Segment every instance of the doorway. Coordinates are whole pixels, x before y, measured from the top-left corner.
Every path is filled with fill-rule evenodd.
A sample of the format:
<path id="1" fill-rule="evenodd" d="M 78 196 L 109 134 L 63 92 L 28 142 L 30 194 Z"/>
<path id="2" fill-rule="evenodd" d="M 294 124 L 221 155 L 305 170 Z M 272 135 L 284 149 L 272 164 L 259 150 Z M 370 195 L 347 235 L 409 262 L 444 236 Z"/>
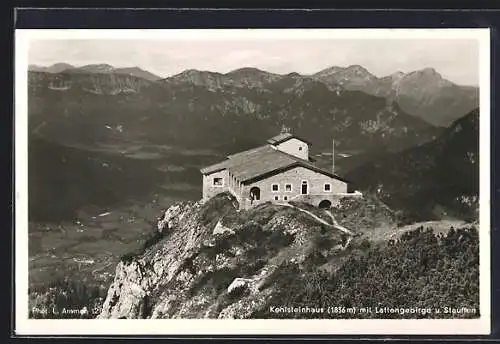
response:
<path id="1" fill-rule="evenodd" d="M 301 188 L 301 194 L 306 195 L 308 194 L 308 182 L 306 181 L 302 181 Z"/>
<path id="2" fill-rule="evenodd" d="M 250 197 L 251 201 L 256 201 L 260 200 L 260 188 L 256 187 L 252 187 L 250 190 Z"/>

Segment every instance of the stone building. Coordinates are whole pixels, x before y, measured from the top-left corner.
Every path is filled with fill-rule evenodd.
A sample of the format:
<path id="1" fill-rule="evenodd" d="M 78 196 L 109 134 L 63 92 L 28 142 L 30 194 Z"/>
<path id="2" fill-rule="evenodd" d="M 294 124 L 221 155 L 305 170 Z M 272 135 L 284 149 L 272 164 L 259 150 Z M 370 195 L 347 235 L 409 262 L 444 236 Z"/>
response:
<path id="1" fill-rule="evenodd" d="M 310 146 L 309 142 L 290 133 L 282 133 L 266 141 L 265 145 L 228 156 L 225 161 L 200 169 L 203 176 L 203 199 L 207 200 L 219 193 L 229 191 L 238 201 L 241 209 L 247 209 L 268 201 L 278 203 L 293 201 L 300 201 L 309 203 L 315 206 L 329 207 L 341 198 L 346 196 L 361 195 L 357 192 L 352 192 L 349 182 L 334 173 L 334 165 L 332 159 L 332 170 L 328 171 L 313 164 L 309 156 Z M 331 158 L 334 159 L 334 151 Z"/>

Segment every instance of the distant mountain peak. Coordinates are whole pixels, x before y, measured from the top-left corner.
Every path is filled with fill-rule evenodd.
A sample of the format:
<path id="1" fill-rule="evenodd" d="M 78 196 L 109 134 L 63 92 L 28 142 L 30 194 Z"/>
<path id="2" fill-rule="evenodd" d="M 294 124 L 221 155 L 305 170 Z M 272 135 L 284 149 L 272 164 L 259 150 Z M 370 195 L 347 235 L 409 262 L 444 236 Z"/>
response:
<path id="1" fill-rule="evenodd" d="M 165 80 L 163 81 L 170 80 L 183 79 L 185 78 L 194 76 L 202 73 L 202 71 L 194 69 L 186 69 L 188 70 L 181 71 L 181 72 L 168 77 L 162 80 Z"/>
<path id="2" fill-rule="evenodd" d="M 342 67 L 334 66 L 324 69 L 314 75 L 315 77 L 319 77 L 321 78 L 326 77 L 330 77 L 350 78 L 354 77 L 357 78 L 361 77 L 363 78 L 372 79 L 377 78 L 372 74 L 365 68 L 358 64 L 354 65 L 350 65 L 346 67 Z"/>
<path id="3" fill-rule="evenodd" d="M 137 66 L 136 66 L 131 67 L 115 68 L 112 72 L 121 74 L 125 74 L 134 76 L 149 80 L 150 81 L 157 81 L 161 79 L 159 76 L 152 73 Z"/>
<path id="4" fill-rule="evenodd" d="M 191 76 L 205 74 L 218 74 L 218 73 L 207 71 L 195 69 L 187 69 L 177 74 L 172 76 L 173 78 L 185 76 Z"/>
<path id="5" fill-rule="evenodd" d="M 332 75 L 344 70 L 344 68 L 337 66 L 333 66 L 324 69 L 312 75 L 318 77 L 322 77 Z"/>
<path id="6" fill-rule="evenodd" d="M 351 65 L 345 68 L 346 70 L 359 71 L 357 72 L 369 73 L 367 69 L 360 65 L 356 64 L 355 65 Z"/>
<path id="7" fill-rule="evenodd" d="M 138 71 L 144 71 L 144 70 L 137 66 L 134 66 L 130 67 L 123 67 L 119 69 L 125 70 L 129 70 L 133 71 L 131 70 Z"/>
<path id="8" fill-rule="evenodd" d="M 423 69 L 422 70 L 423 73 L 432 74 L 440 74 L 438 73 L 437 73 L 435 69 L 432 67 L 427 67 Z"/>
<path id="9" fill-rule="evenodd" d="M 126 67 L 120 68 L 116 68 L 111 65 L 106 63 L 94 64 L 89 64 L 77 67 L 67 63 L 61 62 L 47 67 L 32 64 L 28 66 L 29 71 L 52 73 L 53 74 L 63 73 L 68 74 L 76 73 L 81 74 L 107 74 L 111 73 L 128 75 L 137 77 L 152 81 L 156 81 L 161 79 L 160 77 L 152 73 L 137 66 Z"/>
<path id="10" fill-rule="evenodd" d="M 27 67 L 29 71 L 34 71 L 52 73 L 60 73 L 66 70 L 74 69 L 75 67 L 72 65 L 67 63 L 61 62 L 60 63 L 56 63 L 49 66 L 48 67 L 35 64 L 31 64 Z"/>
<path id="11" fill-rule="evenodd" d="M 427 67 L 420 70 L 418 70 L 412 73 L 409 73 L 409 75 L 417 75 L 422 76 L 428 78 L 432 78 L 438 80 L 444 80 L 444 79 L 441 74 L 437 72 L 434 68 L 430 67 Z"/>
<path id="12" fill-rule="evenodd" d="M 106 63 L 102 63 L 98 64 L 90 64 L 86 66 L 93 66 L 97 67 L 110 69 L 115 68 L 111 65 Z"/>
<path id="13" fill-rule="evenodd" d="M 49 68 L 59 67 L 74 68 L 76 68 L 72 65 L 67 63 L 61 62 L 60 63 L 56 63 L 52 64 Z"/>
<path id="14" fill-rule="evenodd" d="M 440 85 L 444 86 L 448 85 L 448 86 L 453 84 L 452 82 L 446 79 L 438 72 L 433 68 L 431 67 L 427 67 L 420 70 L 415 71 L 411 73 L 405 74 L 410 77 L 419 78 L 428 82 L 432 81 L 433 83 L 437 83 Z"/>
<path id="15" fill-rule="evenodd" d="M 265 73 L 269 73 L 267 72 L 262 70 L 254 67 L 245 67 L 237 69 L 231 71 L 227 73 L 227 75 L 236 74 L 250 74 L 254 73 L 258 74 Z"/>
<path id="16" fill-rule="evenodd" d="M 397 71 L 393 73 L 390 76 L 393 78 L 400 78 L 404 76 L 405 74 L 405 73 L 401 71 Z"/>
<path id="17" fill-rule="evenodd" d="M 397 71 L 393 73 L 384 77 L 380 78 L 380 80 L 387 81 L 391 82 L 393 88 L 401 79 L 403 79 L 405 76 L 407 74 L 401 71 Z"/>
<path id="18" fill-rule="evenodd" d="M 110 72 L 114 70 L 115 68 L 112 66 L 108 64 L 104 63 L 100 64 L 89 64 L 78 68 L 81 70 L 92 72 Z"/>

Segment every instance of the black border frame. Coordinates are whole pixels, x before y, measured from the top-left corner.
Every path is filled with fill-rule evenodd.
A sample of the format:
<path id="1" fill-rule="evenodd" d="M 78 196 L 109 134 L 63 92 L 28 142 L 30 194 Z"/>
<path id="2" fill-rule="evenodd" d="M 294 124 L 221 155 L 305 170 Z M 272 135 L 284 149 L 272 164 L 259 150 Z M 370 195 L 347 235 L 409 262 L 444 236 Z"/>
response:
<path id="1" fill-rule="evenodd" d="M 232 337 L 246 343 L 248 339 L 278 342 L 295 339 L 332 340 L 385 340 L 389 339 L 404 340 L 425 340 L 434 339 L 456 342 L 466 340 L 490 340 L 499 339 L 500 335 L 499 311 L 500 305 L 499 265 L 500 259 L 500 243 L 499 224 L 500 206 L 496 203 L 500 192 L 496 170 L 500 171 L 500 164 L 496 147 L 496 135 L 499 125 L 496 101 L 499 97 L 497 88 L 499 76 L 496 64 L 499 56 L 500 4 L 494 5 L 477 0 L 467 8 L 458 8 L 456 2 L 450 2 L 447 9 L 435 8 L 436 2 L 420 1 L 417 7 L 405 9 L 399 8 L 347 8 L 353 5 L 352 1 L 337 2 L 337 9 L 316 7 L 312 2 L 309 9 L 296 7 L 291 1 L 286 7 L 276 8 L 231 8 L 225 4 L 212 8 L 186 8 L 192 1 L 177 2 L 180 8 L 119 8 L 111 1 L 107 4 L 93 0 L 82 2 L 82 6 L 109 6 L 89 8 L 68 8 L 66 1 L 52 1 L 51 5 L 62 6 L 66 8 L 44 8 L 26 7 L 32 4 L 40 6 L 40 1 L 23 1 L 20 7 L 13 9 L 8 20 L 12 25 L 12 33 L 17 29 L 81 28 L 90 29 L 156 29 L 247 28 L 461 28 L 490 28 L 491 40 L 491 134 L 491 273 L 491 315 L 492 323 L 490 336 L 393 336 L 389 335 L 366 336 L 327 335 L 309 336 L 191 336 L 91 336 L 20 336 L 15 334 L 14 310 L 10 313 L 8 334 L 10 339 L 17 338 L 36 339 L 40 342 L 52 343 L 57 338 L 65 341 L 71 338 L 86 338 L 91 340 L 115 338 L 119 340 L 156 339 L 162 338 L 181 339 L 227 340 Z M 3 241 L 10 244 L 4 252 L 10 252 L 11 284 L 12 291 L 9 306 L 13 308 L 15 295 L 13 242 L 15 234 L 14 215 L 15 208 L 14 180 L 13 137 L 2 145 L 10 151 L 7 167 L 11 178 L 7 184 L 9 192 L 8 217 L 12 222 L 10 234 L 11 240 Z M 14 120 L 13 109 L 14 92 L 11 88 L 12 99 L 7 100 L 8 111 L 12 116 L 12 122 L 1 128 L 13 128 Z M 8 73 L 9 81 L 13 78 L 13 61 L 12 54 Z M 13 34 L 8 48 L 14 50 Z M 135 6 L 145 6 L 144 1 Z M 3 134 L 4 140 L 9 137 Z M 174 1 L 167 5 L 175 5 Z"/>

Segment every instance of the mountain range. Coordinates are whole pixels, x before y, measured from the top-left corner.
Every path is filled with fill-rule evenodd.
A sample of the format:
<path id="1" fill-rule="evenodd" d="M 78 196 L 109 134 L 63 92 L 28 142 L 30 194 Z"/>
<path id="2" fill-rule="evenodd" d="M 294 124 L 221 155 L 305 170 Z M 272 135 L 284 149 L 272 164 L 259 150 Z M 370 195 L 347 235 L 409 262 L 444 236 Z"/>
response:
<path id="1" fill-rule="evenodd" d="M 45 66 L 33 65 L 29 65 L 28 68 L 29 71 L 34 71 L 51 73 L 55 73 L 55 74 L 63 72 L 70 73 L 110 73 L 130 75 L 138 77 L 143 78 L 150 81 L 155 81 L 161 79 L 160 77 L 150 72 L 144 70 L 138 67 L 132 67 L 116 68 L 108 64 L 91 64 L 78 67 L 65 63 L 57 63 L 46 67 Z"/>
<path id="2" fill-rule="evenodd" d="M 478 89 L 474 87 L 457 85 L 445 79 L 433 68 L 427 68 L 409 73 L 397 72 L 385 77 L 378 78 L 359 65 L 354 65 L 346 68 L 334 67 L 323 70 L 313 75 L 314 78 L 334 87 L 340 86 L 348 90 L 358 90 L 370 94 L 386 98 L 390 101 L 396 102 L 405 112 L 419 117 L 436 126 L 448 126 L 461 114 L 465 114 L 478 106 Z"/>
<path id="3" fill-rule="evenodd" d="M 108 64 L 93 64 L 77 67 L 64 63 L 57 63 L 47 67 L 30 65 L 29 70 L 55 74 L 63 72 L 68 73 L 91 73 L 124 74 L 141 78 L 151 81 L 158 81 L 169 84 L 190 83 L 197 86 L 203 86 L 213 91 L 227 86 L 251 88 L 262 87 L 284 78 L 299 78 L 303 80 L 314 80 L 322 83 L 335 92 L 342 90 L 362 92 L 387 99 L 388 102 L 397 103 L 404 112 L 421 118 L 435 126 L 448 126 L 459 117 L 478 107 L 478 87 L 458 85 L 444 78 L 434 68 L 426 68 L 421 70 L 405 73 L 398 71 L 388 76 L 379 78 L 360 65 L 353 65 L 346 67 L 330 67 L 311 75 L 301 75 L 297 73 L 292 73 L 285 75 L 271 73 L 254 68 L 241 68 L 225 74 L 191 69 L 164 79 L 138 67 L 122 68 L 116 68 Z"/>
<path id="4" fill-rule="evenodd" d="M 405 114 L 396 103 L 387 103 L 386 99 L 367 94 L 360 91 L 332 90 L 323 83 L 311 78 L 294 75 L 278 76 L 251 69 L 243 69 L 221 76 L 216 73 L 188 71 L 164 80 L 153 82 L 135 76 L 111 73 L 62 73 L 30 72 L 28 81 L 30 96 L 29 116 L 32 130 L 45 138 L 64 144 L 88 144 L 146 140 L 151 143 L 179 145 L 183 147 L 210 147 L 222 152 L 229 153 L 260 144 L 269 137 L 274 136 L 284 124 L 299 135 L 310 137 L 313 144 L 320 151 L 331 146 L 331 139 L 335 138 L 339 146 L 345 149 L 367 149 L 387 145 L 399 148 L 431 139 L 439 130 L 418 117 Z M 108 129 L 120 127 L 120 131 Z"/>

